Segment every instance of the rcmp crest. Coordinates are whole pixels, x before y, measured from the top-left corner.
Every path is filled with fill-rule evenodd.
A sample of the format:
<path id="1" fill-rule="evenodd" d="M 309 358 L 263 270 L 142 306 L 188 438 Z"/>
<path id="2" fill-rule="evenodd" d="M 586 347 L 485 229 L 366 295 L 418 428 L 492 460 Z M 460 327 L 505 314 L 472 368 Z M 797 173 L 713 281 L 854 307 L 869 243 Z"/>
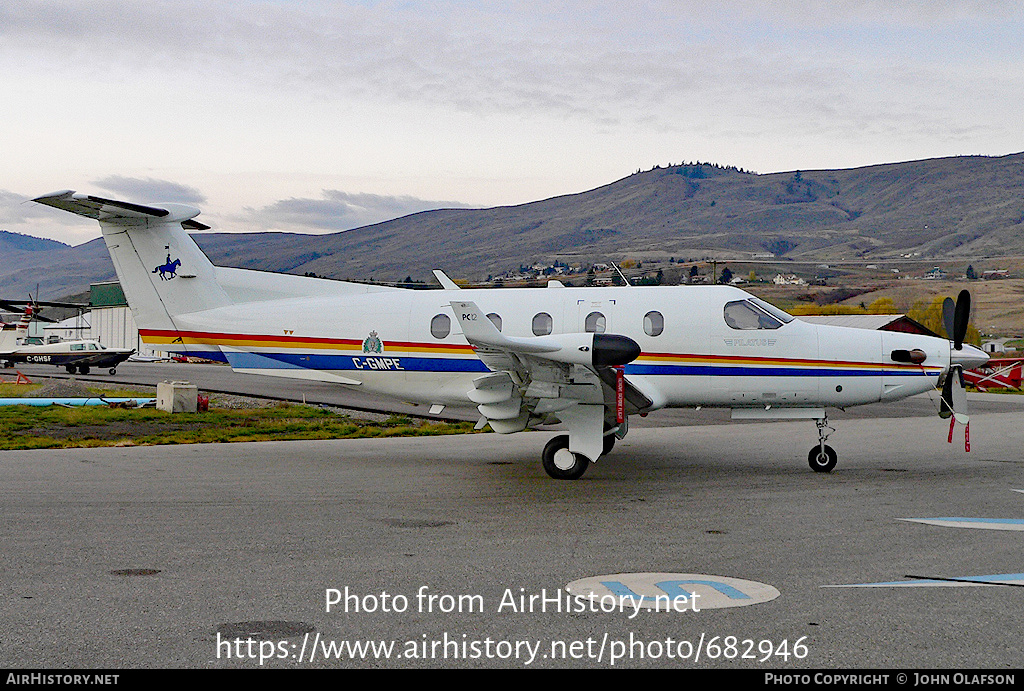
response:
<path id="1" fill-rule="evenodd" d="M 376 331 L 371 331 L 366 339 L 362 342 L 362 351 L 365 353 L 369 353 L 378 354 L 383 353 L 384 346 L 382 341 L 380 340 Z"/>

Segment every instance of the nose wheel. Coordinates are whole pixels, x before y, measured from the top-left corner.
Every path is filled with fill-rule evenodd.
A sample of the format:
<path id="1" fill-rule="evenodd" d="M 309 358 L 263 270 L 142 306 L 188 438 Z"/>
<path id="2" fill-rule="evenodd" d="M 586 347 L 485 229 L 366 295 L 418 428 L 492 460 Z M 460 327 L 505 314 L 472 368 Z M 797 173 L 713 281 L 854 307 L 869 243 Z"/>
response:
<path id="1" fill-rule="evenodd" d="M 820 445 L 812 448 L 808 455 L 808 461 L 810 468 L 816 472 L 827 473 L 832 471 L 837 463 L 837 454 L 831 446 L 825 445 Z"/>
<path id="2" fill-rule="evenodd" d="M 811 449 L 808 455 L 808 461 L 810 468 L 816 472 L 825 473 L 831 472 L 835 467 L 837 463 L 837 455 L 834 449 L 824 443 L 827 439 L 835 430 L 828 425 L 827 417 L 815 420 L 819 434 L 819 443 Z"/>

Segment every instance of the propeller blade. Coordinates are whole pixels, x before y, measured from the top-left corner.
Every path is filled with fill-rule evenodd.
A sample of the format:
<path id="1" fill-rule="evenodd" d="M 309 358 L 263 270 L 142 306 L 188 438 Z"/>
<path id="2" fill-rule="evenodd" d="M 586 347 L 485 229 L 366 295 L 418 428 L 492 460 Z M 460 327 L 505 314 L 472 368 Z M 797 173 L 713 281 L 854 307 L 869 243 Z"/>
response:
<path id="1" fill-rule="evenodd" d="M 946 296 L 942 306 L 942 322 L 945 329 L 947 338 L 952 340 L 954 332 L 955 303 L 952 298 Z"/>
<path id="2" fill-rule="evenodd" d="M 967 399 L 962 365 L 953 365 L 948 372 L 942 388 L 939 416 L 945 420 L 952 416 L 962 424 L 966 424 L 969 419 Z"/>
<path id="3" fill-rule="evenodd" d="M 962 367 L 957 366 L 954 371 L 950 373 L 953 380 L 951 405 L 954 417 L 961 424 L 966 424 L 969 420 L 967 399 Z"/>
<path id="4" fill-rule="evenodd" d="M 954 329 L 951 335 L 956 350 L 961 350 L 964 338 L 966 334 L 970 316 L 971 302 L 970 292 L 965 289 L 960 292 L 956 302 L 954 316 Z"/>
<path id="5" fill-rule="evenodd" d="M 952 414 L 951 403 L 953 399 L 953 394 L 952 392 L 954 375 L 952 369 L 947 374 L 943 385 L 940 400 L 939 416 L 943 419 L 948 419 Z"/>

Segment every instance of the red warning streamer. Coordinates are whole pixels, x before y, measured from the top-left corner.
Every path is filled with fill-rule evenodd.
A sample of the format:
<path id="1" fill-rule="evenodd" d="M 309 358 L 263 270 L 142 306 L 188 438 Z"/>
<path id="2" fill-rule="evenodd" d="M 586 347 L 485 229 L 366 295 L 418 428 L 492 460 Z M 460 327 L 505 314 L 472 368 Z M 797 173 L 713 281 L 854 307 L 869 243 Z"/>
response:
<path id="1" fill-rule="evenodd" d="M 616 422 L 620 425 L 624 423 L 625 419 L 625 415 L 624 394 L 625 390 L 624 373 L 624 367 L 620 366 L 615 368 L 616 372 Z"/>

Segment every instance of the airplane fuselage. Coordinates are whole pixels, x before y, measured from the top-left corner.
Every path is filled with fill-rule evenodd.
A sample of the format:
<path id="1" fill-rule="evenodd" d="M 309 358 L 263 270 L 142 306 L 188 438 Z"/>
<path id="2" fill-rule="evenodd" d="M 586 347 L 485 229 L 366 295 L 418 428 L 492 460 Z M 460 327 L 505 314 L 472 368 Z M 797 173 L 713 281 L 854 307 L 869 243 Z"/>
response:
<path id="1" fill-rule="evenodd" d="M 815 325 L 794 319 L 786 323 L 726 323 L 725 308 L 753 297 L 738 288 L 722 286 L 435 290 L 431 291 L 388 291 L 336 297 L 297 298 L 243 304 L 177 316 L 175 331 L 142 330 L 143 339 L 157 347 L 187 347 L 189 353 L 229 362 L 235 370 L 271 375 L 355 383 L 361 388 L 421 403 L 472 406 L 466 395 L 474 379 L 489 371 L 466 340 L 451 307 L 452 300 L 473 300 L 510 337 L 528 337 L 598 330 L 628 336 L 641 345 L 641 355 L 625 367 L 625 374 L 653 397 L 655 408 L 668 406 L 771 407 L 851 406 L 901 398 L 933 389 L 949 360 L 949 341 L 921 335 Z M 890 353 L 896 349 L 925 351 L 927 359 L 919 365 L 893 362 Z"/>

